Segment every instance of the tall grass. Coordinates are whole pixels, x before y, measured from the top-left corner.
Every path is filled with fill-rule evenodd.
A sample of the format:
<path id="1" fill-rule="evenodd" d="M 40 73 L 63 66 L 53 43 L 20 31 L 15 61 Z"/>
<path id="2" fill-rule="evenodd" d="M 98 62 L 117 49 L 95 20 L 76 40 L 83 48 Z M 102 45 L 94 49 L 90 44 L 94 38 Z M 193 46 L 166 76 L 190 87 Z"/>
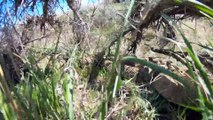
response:
<path id="1" fill-rule="evenodd" d="M 11 120 L 20 119 L 18 120 L 27 119 L 31 119 L 29 120 L 38 119 L 42 120 L 47 119 L 52 119 L 56 120 L 67 119 L 67 115 L 69 119 L 74 119 L 73 100 L 73 74 L 72 70 L 75 63 L 76 49 L 69 49 L 68 54 L 70 59 L 68 61 L 65 65 L 65 70 L 61 69 L 60 61 L 57 60 L 56 54 L 59 50 L 58 45 L 59 47 L 60 33 L 54 48 L 54 49 L 47 50 L 45 49 L 41 50 L 41 53 L 34 52 L 35 49 L 29 49 L 30 55 L 27 56 L 28 65 L 28 70 L 21 79 L 20 83 L 17 85 L 9 88 L 3 72 L 0 66 L 0 77 L 1 81 L 0 84 L 1 88 L 0 93 L 0 100 L 1 112 L 5 120 Z M 48 62 L 43 61 L 40 65 L 35 65 L 37 60 L 38 60 L 38 56 L 43 56 L 41 55 L 49 51 L 50 58 L 46 56 Z M 65 100 L 61 100 L 65 96 Z"/>
<path id="2" fill-rule="evenodd" d="M 113 60 L 111 73 L 110 80 L 107 86 L 107 96 L 103 101 L 100 114 L 102 120 L 106 119 L 106 117 L 108 109 L 109 104 L 113 101 L 113 98 L 115 98 L 115 95 L 119 88 L 121 83 L 120 84 L 121 73 L 119 63 L 121 58 L 120 57 L 120 51 L 121 41 L 124 31 L 128 28 L 129 24 L 129 20 L 128 20 L 133 9 L 134 3 L 135 5 L 135 0 L 131 0 L 131 2 L 128 8 L 127 14 L 126 14 L 123 27 L 122 30 L 119 35 L 117 39 L 116 47 L 115 51 L 114 60 Z"/>
<path id="3" fill-rule="evenodd" d="M 48 49 L 42 49 L 39 55 L 33 51 L 40 48 L 30 49 L 29 54 L 25 60 L 28 65 L 28 71 L 21 79 L 20 83 L 12 88 L 9 87 L 2 67 L 0 65 L 0 106 L 2 117 L 0 114 L 0 119 L 11 120 L 20 119 L 27 119 L 31 120 L 36 119 L 42 119 L 40 120 L 49 119 L 60 120 L 69 119 L 71 120 L 76 119 L 74 107 L 75 102 L 74 101 L 75 69 L 78 57 L 78 46 L 69 48 L 66 52 L 68 59 L 64 64 L 62 70 L 60 63 L 57 59 L 57 52 L 59 52 L 60 34 L 59 33 L 55 46 Z M 109 81 L 107 85 L 102 85 L 106 88 L 102 88 L 101 92 L 102 102 L 100 105 L 98 111 L 94 110 L 91 114 L 80 111 L 84 119 L 88 119 L 84 116 L 90 116 L 91 119 L 99 112 L 99 119 L 103 120 L 109 118 L 109 107 L 113 106 L 113 104 L 119 101 L 117 96 L 118 90 L 124 87 L 128 87 L 133 95 L 129 98 L 127 107 L 119 112 L 118 119 L 121 119 L 122 115 L 132 111 L 137 110 L 144 114 L 138 114 L 139 118 L 144 118 L 151 119 L 155 117 L 155 113 L 154 108 L 152 108 L 149 102 L 147 102 L 141 98 L 138 87 L 128 81 L 121 81 L 121 63 L 128 61 L 138 63 L 142 65 L 147 66 L 153 70 L 158 71 L 171 77 L 178 81 L 184 85 L 186 80 L 185 79 L 170 71 L 146 60 L 128 56 L 122 58 L 120 54 L 120 49 L 123 33 L 130 24 L 128 19 L 135 3 L 135 0 L 131 0 L 125 19 L 123 27 L 117 40 L 114 58 L 112 65 L 112 68 L 109 74 Z M 187 38 L 181 30 L 170 17 L 162 13 L 162 17 L 168 21 L 172 21 L 173 25 L 180 33 L 187 47 L 187 51 L 191 58 L 192 62 L 188 62 L 188 68 L 194 81 L 198 82 L 208 95 L 206 96 L 202 93 L 202 89 L 197 85 L 197 90 L 199 105 L 197 106 L 180 105 L 184 107 L 198 111 L 202 113 L 204 119 L 212 119 L 213 109 L 213 92 L 211 83 L 205 70 L 201 62 L 198 58 L 196 52 Z M 208 18 L 212 18 L 213 14 L 212 9 L 196 1 L 188 0 Z M 36 66 L 37 57 L 42 55 L 44 53 L 49 53 L 46 57 L 48 62 L 43 62 L 40 66 Z M 199 73 L 195 72 L 191 66 L 193 66 Z M 190 61 L 188 58 L 186 61 Z M 213 45 L 209 46 L 212 48 Z"/>
<path id="4" fill-rule="evenodd" d="M 194 79 L 194 80 L 198 80 L 205 92 L 208 96 L 206 98 L 202 93 L 201 95 L 201 90 L 202 89 L 198 88 L 198 93 L 197 93 L 199 97 L 200 107 L 202 110 L 203 119 L 213 119 L 213 98 L 213 91 L 211 82 L 208 77 L 206 70 L 205 71 L 204 67 L 199 59 L 197 54 L 193 48 L 191 44 L 180 28 L 176 25 L 174 21 L 167 16 L 163 14 L 163 16 L 167 21 L 171 21 L 172 24 L 177 30 L 181 35 L 187 47 L 187 50 L 193 62 L 193 66 L 195 66 L 197 70 L 198 70 L 200 75 L 199 75 L 195 73 L 196 75 Z M 205 16 L 208 18 L 213 19 L 213 9 L 205 5 L 200 2 L 192 0 L 190 0 L 186 2 L 188 2 L 194 6 L 197 9 Z M 194 71 L 193 72 L 191 68 L 190 71 L 192 74 Z M 212 47 L 211 45 L 210 47 Z"/>
<path id="5" fill-rule="evenodd" d="M 115 95 L 117 90 L 121 87 L 120 74 L 120 67 L 122 62 L 126 62 L 126 61 L 138 63 L 142 65 L 147 66 L 156 71 L 158 71 L 167 75 L 173 78 L 178 81 L 184 85 L 186 85 L 187 84 L 185 79 L 170 71 L 164 68 L 152 63 L 145 60 L 127 56 L 128 57 L 121 58 L 119 54 L 121 40 L 123 32 L 121 32 L 119 37 L 118 38 L 115 55 L 112 68 L 110 81 L 107 88 L 107 99 L 104 99 L 102 104 L 101 115 L 101 119 L 105 119 L 108 110 L 107 108 L 110 104 L 110 103 L 114 101 Z M 202 86 L 206 91 L 204 91 L 208 93 L 208 97 L 207 98 L 202 94 L 201 93 L 201 88 L 197 86 L 198 91 L 197 92 L 199 98 L 198 98 L 200 103 L 198 107 L 191 106 L 180 104 L 180 105 L 193 110 L 200 111 L 203 115 L 203 119 L 211 118 L 212 117 L 211 113 L 213 112 L 212 109 L 212 103 L 213 105 L 212 96 L 212 87 L 206 72 L 203 68 L 203 66 L 197 56 L 197 54 L 193 49 L 191 45 L 186 36 L 184 36 L 183 32 L 179 29 L 177 25 L 174 26 L 177 28 L 181 35 L 185 43 L 188 48 L 187 51 L 189 54 L 193 62 L 192 64 L 188 62 L 188 66 L 187 66 L 189 69 L 191 74 L 195 81 L 199 81 Z M 197 1 L 191 0 L 185 1 L 177 0 L 177 2 L 188 2 L 193 5 L 196 9 L 200 10 L 201 14 L 202 14 L 211 19 L 212 19 L 212 17 L 213 13 L 211 8 Z M 128 20 L 129 14 L 131 11 L 133 7 L 135 1 L 133 0 L 132 0 L 130 5 L 129 6 L 128 12 L 125 18 L 124 27 L 123 31 L 128 24 Z M 191 66 L 195 66 L 196 68 L 200 73 L 200 75 L 197 74 L 191 67 Z M 167 20 L 170 21 L 172 20 L 167 18 L 169 17 L 163 14 L 162 13 L 162 17 Z M 189 61 L 188 59 L 185 61 Z"/>
<path id="6" fill-rule="evenodd" d="M 197 85 L 197 94 L 198 96 L 199 106 L 191 106 L 180 104 L 181 105 L 187 108 L 195 110 L 201 112 L 204 120 L 211 119 L 213 119 L 213 92 L 211 83 L 208 77 L 207 73 L 198 57 L 197 53 L 196 53 L 191 44 L 187 38 L 182 31 L 170 17 L 164 14 L 162 14 L 162 17 L 168 21 L 168 23 L 172 23 L 171 25 L 175 27 L 176 29 L 181 35 L 187 47 L 187 51 L 189 54 L 193 62 L 191 63 L 188 62 L 189 65 L 187 66 L 190 71 L 191 74 L 194 81 L 199 82 L 199 85 Z M 169 76 L 182 83 L 185 85 L 184 82 L 185 80 L 174 73 L 159 66 L 153 63 L 149 62 L 145 60 L 132 57 L 125 57 L 121 59 L 123 60 L 121 61 L 128 61 L 138 63 L 149 67 L 154 70 L 156 70 Z M 184 1 L 184 2 L 188 2 L 190 3 L 203 14 L 207 17 L 212 19 L 213 17 L 213 10 L 207 6 L 197 1 L 192 0 Z M 208 96 L 206 96 L 200 91 L 204 90 L 207 95 Z M 196 70 L 194 71 L 191 67 L 191 66 L 195 66 Z M 198 70 L 199 72 L 199 74 L 195 71 Z M 202 87 L 198 87 L 200 84 L 201 86 Z M 189 61 L 187 58 L 186 61 Z"/>

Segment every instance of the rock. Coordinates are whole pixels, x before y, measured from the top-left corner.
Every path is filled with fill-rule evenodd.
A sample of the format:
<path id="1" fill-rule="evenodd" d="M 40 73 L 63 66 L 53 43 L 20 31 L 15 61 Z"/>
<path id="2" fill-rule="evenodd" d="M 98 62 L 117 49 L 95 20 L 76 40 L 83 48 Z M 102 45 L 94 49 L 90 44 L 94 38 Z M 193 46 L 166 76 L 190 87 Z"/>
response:
<path id="1" fill-rule="evenodd" d="M 168 76 L 163 74 L 159 74 L 151 83 L 151 85 L 155 90 L 156 88 L 157 92 L 169 101 L 176 104 L 193 105 L 198 105 L 198 100 L 197 102 L 198 96 L 196 91 L 197 89 L 195 83 L 187 76 L 181 76 L 186 80 L 183 84 L 176 80 Z"/>

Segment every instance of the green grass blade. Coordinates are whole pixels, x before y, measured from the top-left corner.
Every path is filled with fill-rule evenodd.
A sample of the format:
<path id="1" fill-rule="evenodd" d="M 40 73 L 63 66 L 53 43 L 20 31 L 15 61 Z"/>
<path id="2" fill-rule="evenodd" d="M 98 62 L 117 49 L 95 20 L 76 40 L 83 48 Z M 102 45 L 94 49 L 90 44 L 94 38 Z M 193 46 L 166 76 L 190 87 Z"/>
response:
<path id="1" fill-rule="evenodd" d="M 159 72 L 163 73 L 177 80 L 181 83 L 184 83 L 184 81 L 187 81 L 183 78 L 182 78 L 174 73 L 168 70 L 163 67 L 157 65 L 157 64 L 141 59 L 140 59 L 133 57 L 129 56 L 127 56 L 123 58 L 122 61 L 124 62 L 128 62 L 126 61 L 131 62 L 137 63 L 142 65 L 147 66 L 152 69 Z"/>
<path id="2" fill-rule="evenodd" d="M 210 16 L 207 17 L 211 17 L 213 20 L 213 9 L 202 3 L 198 1 L 194 0 L 188 0 L 189 2 L 193 4 L 193 6 L 204 13 L 205 13 L 204 16 L 205 14 Z"/>
<path id="3" fill-rule="evenodd" d="M 68 112 L 69 118 L 70 120 L 74 120 L 74 116 L 73 101 L 73 87 L 72 80 L 70 79 L 68 79 L 66 82 L 65 96 L 67 104 L 68 104 Z M 69 74 L 69 78 L 71 78 L 74 76 L 70 75 Z"/>
<path id="4" fill-rule="evenodd" d="M 101 105 L 100 114 L 100 118 L 101 120 L 105 120 L 106 116 L 107 106 L 107 104 L 105 100 L 103 100 Z"/>
<path id="5" fill-rule="evenodd" d="M 202 3 L 196 0 L 175 0 L 180 3 L 186 2 L 190 4 L 196 8 L 197 9 L 201 11 L 200 13 L 207 17 L 211 19 L 213 19 L 213 9 Z"/>
<path id="6" fill-rule="evenodd" d="M 187 47 L 187 50 L 194 63 L 195 67 L 199 70 L 200 73 L 202 78 L 203 78 L 205 84 L 208 90 L 209 91 L 207 91 L 212 98 L 213 98 L 213 92 L 210 81 L 207 74 L 204 69 L 204 68 L 197 55 L 189 41 L 185 36 L 183 32 L 181 31 L 177 25 L 170 17 L 165 14 L 162 14 L 162 17 L 168 21 L 168 22 L 173 24 L 176 28 L 177 30 L 181 35 Z M 204 85 L 203 87 L 205 87 Z"/>

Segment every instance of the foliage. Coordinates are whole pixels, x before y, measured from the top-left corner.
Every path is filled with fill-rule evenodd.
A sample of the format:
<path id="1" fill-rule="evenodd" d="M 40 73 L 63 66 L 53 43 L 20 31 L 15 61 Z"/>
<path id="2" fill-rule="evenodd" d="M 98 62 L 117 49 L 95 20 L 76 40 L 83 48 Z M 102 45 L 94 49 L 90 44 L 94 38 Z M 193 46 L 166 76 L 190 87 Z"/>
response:
<path id="1" fill-rule="evenodd" d="M 18 41 L 18 45 L 8 45 L 5 50 L 1 46 L 0 67 L 0 119 L 10 120 L 13 119 L 59 119 L 57 120 L 66 119 L 130 119 L 158 119 L 161 115 L 160 111 L 172 106 L 175 113 L 171 118 L 175 118 L 182 119 L 187 116 L 186 110 L 192 110 L 201 113 L 203 119 L 212 119 L 213 109 L 213 92 L 209 72 L 205 67 L 194 47 L 182 30 L 177 24 L 175 18 L 171 18 L 172 12 L 162 9 L 161 14 L 155 14 L 152 10 L 148 9 L 148 13 L 143 16 L 137 14 L 138 8 L 142 7 L 149 8 L 150 3 L 145 4 L 141 1 L 135 0 L 126 3 L 128 7 L 125 16 L 121 16 L 121 22 L 114 22 L 113 20 L 105 25 L 97 25 L 98 22 L 104 22 L 96 20 L 95 26 L 93 23 L 95 14 L 100 14 L 99 17 L 107 11 L 103 10 L 99 13 L 95 13 L 97 8 L 92 9 L 92 15 L 82 14 L 73 0 L 66 0 L 73 13 L 72 20 L 72 24 L 68 20 L 68 29 L 63 31 L 63 27 L 58 27 L 61 29 L 55 29 L 50 39 L 47 36 L 51 30 L 43 34 L 39 40 L 46 39 L 47 43 L 32 40 L 27 44 L 23 44 L 15 31 L 16 25 L 15 21 L 19 19 L 16 15 L 22 18 L 28 13 L 30 14 L 29 9 L 35 10 L 36 4 L 42 3 L 43 12 L 41 21 L 45 24 L 49 15 L 52 14 L 59 1 L 39 0 L 41 1 L 21 1 L 17 0 L 13 1 L 0 1 L 0 16 L 1 36 L 8 44 L 8 40 Z M 127 33 L 131 32 L 132 36 L 130 43 L 140 43 L 136 40 L 144 37 L 139 37 L 146 27 L 151 26 L 157 22 L 162 22 L 163 29 L 169 28 L 179 34 L 183 40 L 186 47 L 178 46 L 181 52 L 179 54 L 183 56 L 182 63 L 189 70 L 188 74 L 195 86 L 196 90 L 190 93 L 195 92 L 197 96 L 196 105 L 177 103 L 169 100 L 155 89 L 151 84 L 160 73 L 170 77 L 183 86 L 188 93 L 191 89 L 187 85 L 187 79 L 182 77 L 177 73 L 144 58 L 136 58 L 122 53 L 122 46 L 125 42 Z M 175 9 L 179 4 L 192 6 L 208 19 L 212 19 L 213 11 L 207 4 L 191 0 L 184 1 L 176 0 L 177 3 L 171 4 Z M 140 84 L 137 84 L 136 80 L 139 73 L 132 78 L 121 76 L 126 73 L 127 62 L 134 64 L 134 68 L 142 68 L 146 69 L 142 73 L 146 76 L 152 75 L 153 79 L 148 82 L 144 82 L 146 78 L 140 78 L 139 82 L 144 81 Z M 26 25 L 22 33 L 36 33 L 38 28 Z M 95 69 L 96 75 L 93 84 L 88 82 L 89 73 L 92 74 L 91 69 Z M 13 83 L 14 78 L 10 76 L 10 72 L 17 74 L 20 83 Z M 208 46 L 204 46 L 209 50 L 213 49 L 210 39 Z M 113 24 L 120 24 L 108 30 L 104 29 Z M 109 19 L 105 16 L 102 16 L 105 23 Z M 10 63 L 5 59 L 5 55 L 9 56 Z M 167 0 L 161 0 L 159 4 L 162 5 Z M 158 4 L 154 5 L 150 8 L 158 8 Z M 103 35 L 98 36 L 97 33 L 108 33 Z M 96 42 L 101 47 L 95 47 Z M 110 43 L 107 47 L 102 45 Z M 22 49 L 17 50 L 21 45 Z M 91 54 L 92 49 L 95 52 Z M 114 15 L 109 18 L 113 19 Z M 118 35 L 113 36 L 116 32 Z M 17 27 L 21 32 L 21 28 Z M 171 38 L 167 38 L 172 42 Z M 170 49 L 174 54 L 177 54 Z M 109 65 L 105 62 L 109 62 Z M 136 32 L 137 38 L 135 37 Z"/>

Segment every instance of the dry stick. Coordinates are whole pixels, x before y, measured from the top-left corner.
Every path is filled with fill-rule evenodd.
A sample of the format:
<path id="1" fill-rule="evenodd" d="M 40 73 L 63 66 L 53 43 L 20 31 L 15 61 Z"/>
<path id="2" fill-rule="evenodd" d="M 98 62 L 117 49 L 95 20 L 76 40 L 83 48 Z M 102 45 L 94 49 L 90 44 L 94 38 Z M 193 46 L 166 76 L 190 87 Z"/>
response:
<path id="1" fill-rule="evenodd" d="M 46 70 L 49 69 L 50 63 L 51 61 L 53 66 L 55 62 L 56 61 L 52 58 L 54 58 L 56 51 L 57 53 L 59 43 L 61 42 L 59 41 L 61 36 L 61 31 L 60 31 L 58 36 L 57 39 L 55 48 L 53 53 L 55 53 L 51 55 L 49 60 L 48 61 L 48 62 L 45 68 Z"/>
<path id="2" fill-rule="evenodd" d="M 63 7 L 59 4 L 58 4 L 64 15 L 65 13 L 66 17 L 67 15 L 69 19 L 73 19 L 69 16 L 69 14 L 64 11 Z"/>
<path id="3" fill-rule="evenodd" d="M 73 11 L 74 15 L 74 19 L 76 19 L 82 21 L 82 18 L 81 18 L 79 13 L 76 7 L 78 6 L 75 5 L 75 1 L 71 0 L 66 0 L 70 9 Z M 76 17 L 75 18 L 75 16 L 76 16 Z"/>
<path id="4" fill-rule="evenodd" d="M 213 48 L 209 47 L 206 45 L 202 45 L 201 43 L 191 42 L 191 44 L 194 44 L 206 49 L 211 50 L 209 51 L 213 51 Z"/>
<path id="5" fill-rule="evenodd" d="M 174 58 L 178 61 L 179 61 L 183 64 L 187 66 L 187 64 L 185 60 L 184 61 L 184 57 L 188 55 L 188 53 L 186 52 L 174 52 L 170 50 L 160 49 L 151 48 L 152 51 L 155 52 L 169 56 L 170 56 Z M 200 55 L 198 55 L 198 57 L 203 65 L 213 74 L 213 69 L 212 71 L 213 65 L 213 60 L 212 60 L 213 58 L 211 57 L 207 58 L 207 57 Z"/>
<path id="6" fill-rule="evenodd" d="M 169 56 L 170 56 L 176 59 L 176 60 L 181 62 L 182 64 L 187 65 L 186 61 L 182 58 L 188 54 L 189 53 L 184 53 L 184 55 L 180 53 L 174 52 L 170 50 L 160 49 L 156 49 L 152 47 L 151 49 L 154 53 L 155 52 Z"/>
<path id="7" fill-rule="evenodd" d="M 18 38 L 20 45 L 21 49 L 23 50 L 24 49 L 24 45 L 22 41 L 21 40 L 21 36 L 18 32 L 16 28 L 14 23 L 13 22 L 11 14 L 8 8 L 8 5 L 6 8 L 7 15 L 8 13 L 9 18 L 12 23 L 12 26 L 15 32 L 18 36 L 19 40 Z M 19 73 L 20 73 L 20 71 L 17 65 L 14 60 L 14 56 L 15 58 L 13 51 L 12 53 L 11 49 L 9 49 L 9 57 L 10 57 L 15 70 L 16 74 L 20 80 L 21 77 Z M 22 59 L 18 57 L 20 60 Z M 23 0 L 22 3 L 20 4 L 23 4 Z M 19 116 L 17 117 L 20 117 L 20 113 Z M 15 46 L 14 49 L 16 49 Z"/>
<path id="8" fill-rule="evenodd" d="M 10 12 L 8 8 L 8 7 L 7 5 L 6 10 L 10 20 L 12 23 L 13 30 L 14 30 L 17 35 L 19 39 L 18 39 L 20 44 L 19 44 L 22 50 L 24 50 L 24 45 L 22 41 L 21 40 L 21 36 L 18 32 L 15 26 L 15 23 L 13 23 L 13 20 Z M 21 5 L 22 5 L 24 1 L 22 1 Z M 16 69 L 16 67 L 18 66 L 14 65 Z M 24 12 L 24 9 L 21 11 Z M 14 49 L 16 49 L 15 46 Z M 12 57 L 11 59 L 13 59 Z M 24 55 L 24 57 L 25 57 L 25 56 Z M 16 70 L 16 72 L 17 72 L 17 71 Z"/>
<path id="9" fill-rule="evenodd" d="M 126 106 L 120 106 L 119 108 L 119 106 L 121 103 L 122 98 L 115 106 L 107 116 L 106 119 L 110 119 L 110 116 L 115 112 L 120 110 Z"/>
<path id="10" fill-rule="evenodd" d="M 21 78 L 20 74 L 19 73 L 19 69 L 16 63 L 15 62 L 13 55 L 13 51 L 12 53 L 11 49 L 7 49 L 9 50 L 8 53 L 9 56 L 11 60 L 15 70 L 15 72 L 19 79 Z M 17 31 L 14 24 L 13 23 L 12 17 L 9 11 L 9 7 L 7 5 L 6 7 L 6 11 L 9 17 L 12 24 L 12 26 L 14 30 L 19 37 L 20 39 L 20 35 Z M 23 50 L 23 45 L 21 41 L 19 42 L 22 44 L 20 44 Z M 11 45 L 11 43 L 8 44 Z M 15 46 L 14 49 L 16 49 Z M 12 46 L 14 46 L 13 44 Z"/>
<path id="11" fill-rule="evenodd" d="M 94 5 L 93 4 L 93 9 L 92 13 L 90 17 L 90 19 L 94 17 L 95 16 L 95 12 L 97 9 L 98 8 Z"/>
<path id="12" fill-rule="evenodd" d="M 44 35 L 38 38 L 33 39 L 29 41 L 23 43 L 23 45 L 26 45 L 32 42 L 43 39 L 44 38 L 48 37 L 52 34 L 47 34 L 49 35 Z"/>
<path id="13" fill-rule="evenodd" d="M 142 6 L 140 6 L 136 7 L 136 14 L 139 10 L 140 13 L 139 18 L 137 21 L 141 21 L 136 25 L 137 27 L 137 29 L 141 30 L 136 33 L 137 35 L 135 39 L 131 45 L 132 46 L 134 46 L 134 49 L 132 50 L 135 50 L 137 44 L 134 43 L 136 43 L 139 41 L 140 41 L 142 35 L 143 29 L 148 27 L 151 23 L 157 20 L 161 17 L 161 13 L 158 11 L 165 11 L 163 12 L 169 15 L 184 14 L 182 15 L 188 14 L 192 16 L 195 14 L 200 16 L 199 12 L 198 14 L 195 8 L 194 10 L 194 7 L 189 5 L 188 4 L 187 2 L 181 3 L 183 4 L 178 3 L 174 0 L 156 0 L 152 3 L 148 2 Z M 135 16 L 135 12 L 134 11 L 132 16 L 134 17 Z M 191 6 L 187 8 L 186 8 L 185 5 Z M 142 8 L 143 7 L 145 8 L 140 12 Z M 187 14 L 186 12 L 187 9 Z M 131 18 L 133 19 L 135 18 Z"/>

